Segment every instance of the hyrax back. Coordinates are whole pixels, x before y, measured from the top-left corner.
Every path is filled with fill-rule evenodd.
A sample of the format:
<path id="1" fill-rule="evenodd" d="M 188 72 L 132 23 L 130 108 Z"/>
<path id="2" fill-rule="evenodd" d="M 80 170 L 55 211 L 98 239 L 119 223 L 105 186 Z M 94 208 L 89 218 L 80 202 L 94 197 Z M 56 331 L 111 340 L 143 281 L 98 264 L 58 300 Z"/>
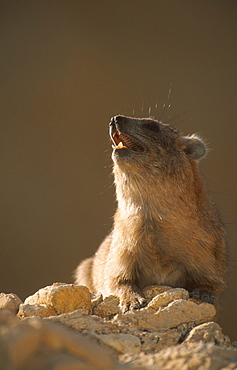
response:
<path id="1" fill-rule="evenodd" d="M 183 136 L 177 131 L 166 125 L 152 119 L 136 119 L 123 116 L 115 116 L 110 123 L 110 134 L 113 144 L 113 152 L 112 157 L 118 207 L 114 217 L 114 224 L 111 232 L 100 246 L 94 257 L 82 262 L 76 270 L 76 283 L 87 285 L 91 291 L 99 292 L 106 296 L 112 294 L 117 295 L 124 310 L 143 306 L 145 302 L 142 291 L 145 286 L 154 284 L 186 288 L 195 298 L 214 303 L 225 287 L 226 273 L 226 247 L 223 227 L 218 215 L 206 191 L 199 169 L 198 162 L 206 153 L 205 144 L 196 136 Z"/>

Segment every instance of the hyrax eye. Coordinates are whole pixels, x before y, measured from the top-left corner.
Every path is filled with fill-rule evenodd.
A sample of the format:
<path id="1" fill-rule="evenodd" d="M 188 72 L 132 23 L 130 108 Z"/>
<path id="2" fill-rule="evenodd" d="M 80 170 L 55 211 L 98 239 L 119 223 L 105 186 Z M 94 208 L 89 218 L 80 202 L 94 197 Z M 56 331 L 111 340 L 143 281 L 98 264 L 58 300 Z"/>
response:
<path id="1" fill-rule="evenodd" d="M 147 129 L 153 132 L 159 132 L 160 130 L 160 128 L 158 124 L 154 122 L 148 122 L 150 123 L 146 123 L 145 126 Z"/>

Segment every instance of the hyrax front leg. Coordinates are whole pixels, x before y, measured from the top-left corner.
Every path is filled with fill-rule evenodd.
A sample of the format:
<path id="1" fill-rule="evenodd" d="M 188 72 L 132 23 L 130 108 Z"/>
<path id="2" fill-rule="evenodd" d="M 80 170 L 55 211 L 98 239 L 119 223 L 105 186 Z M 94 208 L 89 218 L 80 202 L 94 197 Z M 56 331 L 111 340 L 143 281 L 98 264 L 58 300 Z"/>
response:
<path id="1" fill-rule="evenodd" d="M 127 312 L 128 310 L 132 310 L 139 309 L 143 307 L 147 304 L 146 300 L 143 294 L 139 288 L 133 283 L 130 281 L 120 281 L 115 283 L 114 286 L 114 294 L 118 296 L 120 300 L 120 305 L 122 309 L 123 312 Z"/>

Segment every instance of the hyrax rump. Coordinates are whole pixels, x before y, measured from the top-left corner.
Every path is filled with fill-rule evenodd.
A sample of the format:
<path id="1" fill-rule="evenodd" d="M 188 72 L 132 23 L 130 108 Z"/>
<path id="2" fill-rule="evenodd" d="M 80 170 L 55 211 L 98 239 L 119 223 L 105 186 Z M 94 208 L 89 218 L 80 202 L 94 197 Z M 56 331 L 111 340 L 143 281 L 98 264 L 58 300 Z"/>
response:
<path id="1" fill-rule="evenodd" d="M 199 169 L 198 162 L 206 153 L 205 145 L 196 135 L 184 136 L 169 126 L 149 118 L 138 119 L 115 115 L 111 120 L 109 129 L 113 147 L 112 157 L 118 207 L 114 217 L 113 229 L 100 246 L 94 257 L 85 260 L 77 267 L 75 283 L 87 286 L 92 292 L 99 292 L 106 296 L 113 294 L 119 297 L 123 310 L 139 308 L 146 304 L 142 291 L 147 285 L 167 285 L 173 287 L 182 287 L 188 290 L 194 298 L 214 303 L 225 287 L 226 277 L 226 248 L 224 228 L 205 188 Z"/>

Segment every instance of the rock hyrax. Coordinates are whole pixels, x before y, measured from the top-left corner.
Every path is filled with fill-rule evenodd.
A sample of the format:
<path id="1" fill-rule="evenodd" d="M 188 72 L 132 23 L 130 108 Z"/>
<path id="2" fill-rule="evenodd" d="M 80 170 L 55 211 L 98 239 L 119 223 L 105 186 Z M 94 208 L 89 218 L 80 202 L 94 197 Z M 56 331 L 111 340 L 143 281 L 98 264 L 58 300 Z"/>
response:
<path id="1" fill-rule="evenodd" d="M 205 188 L 199 169 L 199 161 L 206 153 L 205 143 L 196 135 L 184 136 L 168 125 L 149 118 L 138 119 L 115 115 L 111 120 L 109 127 L 113 148 L 112 158 L 118 206 L 114 218 L 113 229 L 100 246 L 94 256 L 83 261 L 76 270 L 75 279 L 76 284 L 86 285 L 92 292 L 99 292 L 106 296 L 113 294 L 119 297 L 123 310 L 139 308 L 146 304 L 142 291 L 147 285 L 167 285 L 173 287 L 182 287 L 188 290 L 193 297 L 213 304 L 225 287 L 226 277 L 226 253 L 225 232 L 217 212 Z"/>

